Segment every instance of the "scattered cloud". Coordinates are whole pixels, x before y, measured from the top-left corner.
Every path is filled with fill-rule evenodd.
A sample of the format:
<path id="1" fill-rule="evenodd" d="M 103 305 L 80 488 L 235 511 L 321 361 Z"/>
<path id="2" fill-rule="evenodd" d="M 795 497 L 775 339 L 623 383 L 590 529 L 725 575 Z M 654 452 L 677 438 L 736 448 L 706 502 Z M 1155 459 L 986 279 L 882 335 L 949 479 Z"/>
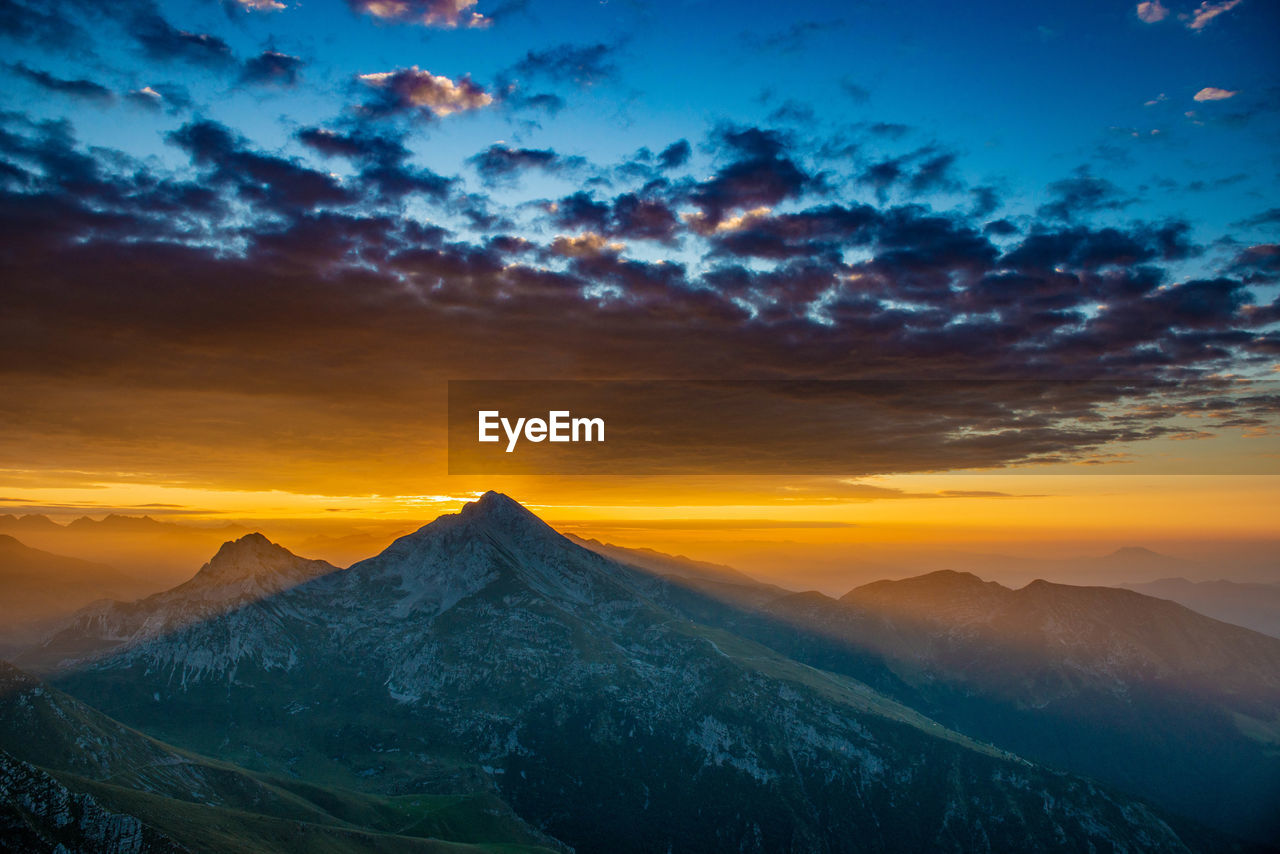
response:
<path id="1" fill-rule="evenodd" d="M 208 67 L 228 66 L 235 62 L 230 47 L 222 38 L 209 34 L 189 32 L 175 27 L 154 11 L 137 15 L 132 24 L 132 34 L 149 58 L 160 61 L 181 61 Z"/>
<path id="2" fill-rule="evenodd" d="M 299 82 L 304 62 L 298 57 L 271 50 L 267 50 L 246 62 L 242 71 L 241 80 L 245 82 L 268 85 L 295 86 Z"/>
<path id="3" fill-rule="evenodd" d="M 1136 11 L 1138 18 L 1145 23 L 1156 23 L 1166 18 L 1170 11 L 1158 0 L 1149 0 L 1149 2 L 1142 2 L 1137 4 Z"/>
<path id="4" fill-rule="evenodd" d="M 658 156 L 659 164 L 665 169 L 675 169 L 685 165 L 690 158 L 692 150 L 688 140 L 682 139 L 668 145 Z"/>
<path id="5" fill-rule="evenodd" d="M 588 257 L 608 253 L 616 254 L 622 252 L 627 247 L 623 243 L 609 240 L 604 236 L 596 233 L 589 232 L 576 236 L 556 236 L 550 246 L 552 253 L 565 257 Z"/>
<path id="6" fill-rule="evenodd" d="M 1214 3 L 1205 0 L 1194 10 L 1186 26 L 1193 31 L 1197 31 L 1203 28 L 1215 18 L 1237 7 L 1243 0 L 1223 0 L 1223 2 Z"/>
<path id="7" fill-rule="evenodd" d="M 618 69 L 613 57 L 617 50 L 615 46 L 602 43 L 584 45 L 563 44 L 541 51 L 531 50 L 511 68 L 509 73 L 516 76 L 538 77 L 557 82 L 566 82 L 585 87 L 616 78 Z"/>
<path id="8" fill-rule="evenodd" d="M 1273 207 L 1252 216 L 1232 224 L 1239 227 L 1280 226 L 1280 207 Z"/>
<path id="9" fill-rule="evenodd" d="M 491 25 L 491 19 L 473 10 L 477 0 L 347 0 L 350 7 L 358 13 L 364 13 L 385 21 L 451 29 L 460 27 L 471 28 L 482 28 Z"/>
<path id="10" fill-rule="evenodd" d="M 87 79 L 67 79 L 58 77 L 41 70 L 31 68 L 22 63 L 6 66 L 9 70 L 44 90 L 84 100 L 108 103 L 114 100 L 114 93 L 105 86 Z"/>
<path id="11" fill-rule="evenodd" d="M 1193 100 L 1198 102 L 1226 100 L 1233 97 L 1239 93 L 1235 90 L 1228 90 L 1216 87 L 1204 87 L 1193 96 Z"/>
<path id="12" fill-rule="evenodd" d="M 192 107 L 191 97 L 185 88 L 175 84 L 157 83 L 131 91 L 125 96 L 127 101 L 135 106 L 151 110 L 161 110 L 171 113 L 177 113 Z"/>
<path id="13" fill-rule="evenodd" d="M 1108 210 L 1119 210 L 1132 203 L 1132 199 L 1126 197 L 1115 184 L 1107 179 L 1095 175 L 1086 167 L 1079 167 L 1071 177 L 1054 182 L 1046 188 L 1053 201 L 1042 204 L 1037 211 L 1040 216 L 1061 221 L 1071 221 L 1087 214 Z"/>
<path id="14" fill-rule="evenodd" d="M 417 65 L 394 71 L 359 75 L 358 80 L 377 91 L 378 96 L 365 106 L 366 111 L 375 115 L 417 111 L 439 117 L 475 110 L 491 105 L 494 101 L 493 97 L 467 75 L 456 80 L 419 69 Z"/>
<path id="15" fill-rule="evenodd" d="M 553 173 L 580 166 L 584 163 L 579 157 L 565 157 L 550 149 L 514 148 L 498 142 L 468 159 L 468 161 L 487 184 L 510 182 L 523 171 L 533 169 Z"/>
<path id="16" fill-rule="evenodd" d="M 251 11 L 280 11 L 285 9 L 286 5 L 278 0 L 234 0 L 241 8 Z"/>

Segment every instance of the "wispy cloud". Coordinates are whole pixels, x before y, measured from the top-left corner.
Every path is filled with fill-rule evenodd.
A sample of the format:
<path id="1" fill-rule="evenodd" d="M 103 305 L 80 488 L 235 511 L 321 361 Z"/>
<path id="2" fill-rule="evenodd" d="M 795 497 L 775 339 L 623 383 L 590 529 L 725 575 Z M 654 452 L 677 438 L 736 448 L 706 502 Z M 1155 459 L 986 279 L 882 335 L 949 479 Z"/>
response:
<path id="1" fill-rule="evenodd" d="M 107 88 L 96 82 L 86 79 L 69 79 L 61 78 L 38 69 L 34 69 L 21 63 L 7 67 L 8 69 L 44 90 L 81 99 L 107 103 L 114 100 L 114 94 Z"/>
<path id="2" fill-rule="evenodd" d="M 1243 0 L 1227 0 L 1217 3 L 1212 3 L 1205 0 L 1196 9 L 1187 25 L 1189 29 L 1198 31 L 1203 28 L 1216 17 L 1237 7 Z"/>

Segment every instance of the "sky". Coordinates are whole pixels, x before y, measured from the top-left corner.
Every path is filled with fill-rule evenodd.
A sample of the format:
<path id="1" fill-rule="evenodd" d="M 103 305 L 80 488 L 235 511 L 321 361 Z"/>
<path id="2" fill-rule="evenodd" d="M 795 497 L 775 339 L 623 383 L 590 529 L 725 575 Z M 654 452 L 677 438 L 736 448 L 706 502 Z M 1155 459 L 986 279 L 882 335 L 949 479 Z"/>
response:
<path id="1" fill-rule="evenodd" d="M 1274 538 L 1280 480 L 1276 382 L 1280 377 L 1280 6 L 1267 2 L 885 3 L 554 2 L 550 0 L 232 0 L 196 2 L 0 0 L 0 513 L 145 513 L 193 520 L 307 518 L 333 526 L 432 517 L 491 487 L 508 492 L 551 518 L 631 544 L 711 551 L 724 540 L 848 547 L 860 542 L 1077 541 L 1083 544 Z M 445 443 L 446 382 L 454 380 L 879 380 L 916 396 L 868 417 L 876 453 L 856 454 L 846 469 L 733 474 L 709 461 L 748 457 L 772 423 L 727 425 L 718 456 L 675 442 L 660 455 L 678 473 L 448 475 Z"/>

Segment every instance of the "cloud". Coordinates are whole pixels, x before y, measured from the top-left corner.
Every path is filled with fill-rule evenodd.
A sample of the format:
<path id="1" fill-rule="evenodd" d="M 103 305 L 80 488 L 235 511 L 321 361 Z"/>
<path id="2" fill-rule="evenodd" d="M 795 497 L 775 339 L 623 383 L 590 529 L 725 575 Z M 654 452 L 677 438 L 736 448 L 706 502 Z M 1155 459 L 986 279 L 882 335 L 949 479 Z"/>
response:
<path id="1" fill-rule="evenodd" d="M 493 104 L 493 97 L 467 75 L 456 80 L 422 70 L 415 66 L 394 71 L 359 75 L 357 79 L 378 92 L 378 98 L 364 106 L 366 111 L 376 116 L 408 111 L 418 111 L 439 117 L 480 109 Z"/>
<path id="2" fill-rule="evenodd" d="M 1280 244 L 1268 243 L 1250 246 L 1240 251 L 1229 268 L 1231 273 L 1242 276 L 1246 282 L 1265 284 L 1280 282 Z M 1273 313 L 1272 320 L 1280 320 L 1280 316 Z"/>
<path id="3" fill-rule="evenodd" d="M 762 128 L 718 128 L 710 138 L 712 166 L 701 179 L 640 176 L 627 187 L 590 183 L 555 202 L 509 208 L 415 164 L 404 126 L 352 122 L 297 131 L 306 154 L 288 157 L 209 120 L 188 121 L 168 137 L 178 155 L 141 161 L 76 142 L 72 125 L 3 113 L 0 119 L 0 266 L 8 288 L 0 325 L 0 377 L 9 393 L 0 449 L 8 458 L 48 458 L 81 470 L 163 463 L 165 477 L 281 488 L 367 484 L 412 493 L 404 458 L 436 440 L 440 413 L 427 402 L 449 376 L 521 376 L 622 378 L 758 376 L 749 366 L 765 366 L 776 380 L 875 378 L 883 380 L 873 409 L 889 413 L 870 433 L 857 465 L 878 471 L 1079 459 L 1121 442 L 1186 430 L 1174 422 L 1186 401 L 1221 398 L 1222 420 L 1261 417 L 1234 368 L 1274 357 L 1280 343 L 1269 326 L 1280 314 L 1264 283 L 1275 280 L 1280 253 L 1269 243 L 1251 247 L 1226 264 L 1204 255 L 1204 275 L 1181 281 L 1179 260 L 1199 253 L 1184 222 L 1101 224 L 1027 216 L 995 243 L 965 197 L 954 210 L 859 203 L 805 169 L 807 141 Z M 470 158 L 486 181 L 513 178 L 527 168 L 572 176 L 589 165 L 555 150 L 496 144 Z M 1137 376 L 1157 382 L 1169 410 L 1135 412 L 1122 405 Z M 682 250 L 650 261 L 640 239 L 670 240 Z M 1116 191 L 1082 195 L 1095 206 L 1125 201 Z M 280 458 L 281 445 L 309 447 L 306 459 Z M 340 158 L 341 180 L 313 160 Z M 672 466 L 701 465 L 667 446 Z M 925 395 L 901 378 L 936 380 Z M 214 444 L 229 450 L 215 461 L 197 452 Z M 1060 187 L 1049 203 L 1064 202 L 1079 187 Z M 751 451 L 746 444 L 722 449 L 726 457 Z M 376 451 L 369 446 L 369 423 L 378 424 Z M 414 205 L 398 204 L 402 192 L 418 193 Z"/>
<path id="4" fill-rule="evenodd" d="M 298 161 L 255 151 L 240 137 L 221 124 L 206 120 L 196 120 L 168 134 L 168 140 L 188 153 L 194 163 L 208 170 L 207 180 L 231 190 L 242 199 L 275 211 L 294 214 L 313 210 L 328 204 L 340 204 L 351 200 L 350 194 L 332 176 L 309 169 Z"/>
<path id="5" fill-rule="evenodd" d="M 114 93 L 106 87 L 88 79 L 67 79 L 58 77 L 41 70 L 31 68 L 21 63 L 7 66 L 9 70 L 45 90 L 84 100 L 109 103 L 115 99 Z"/>
<path id="6" fill-rule="evenodd" d="M 717 254 L 774 259 L 820 257 L 841 248 L 866 245 L 872 242 L 881 218 L 871 206 L 850 206 L 829 205 L 805 210 L 801 212 L 775 215 L 764 209 L 745 215 L 734 222 L 721 223 L 719 228 L 710 232 Z M 696 230 L 700 223 L 692 222 Z"/>
<path id="7" fill-rule="evenodd" d="M 272 50 L 266 50 L 258 56 L 246 61 L 240 78 L 243 82 L 289 86 L 295 86 L 299 81 L 304 63 L 300 58 Z"/>
<path id="8" fill-rule="evenodd" d="M 581 158 L 562 156 L 550 149 L 514 148 L 501 143 L 492 145 L 468 159 L 486 183 L 491 184 L 509 181 L 523 171 L 533 169 L 554 173 L 583 165 Z"/>
<path id="9" fill-rule="evenodd" d="M 926 158 L 911 177 L 908 185 L 911 191 L 917 194 L 936 191 L 953 191 L 959 189 L 959 183 L 953 173 L 956 158 L 956 154 L 944 152 Z"/>
<path id="10" fill-rule="evenodd" d="M 557 225 L 570 228 L 586 228 L 606 234 L 636 240 L 672 241 L 678 232 L 679 220 L 665 200 L 634 193 L 619 194 L 611 203 L 597 201 L 583 190 L 561 199 L 549 206 L 552 218 Z"/>
<path id="11" fill-rule="evenodd" d="M 154 60 L 165 61 L 181 61 L 208 67 L 230 66 L 234 60 L 230 47 L 225 41 L 214 35 L 190 32 L 176 28 L 157 13 L 148 11 L 136 16 L 131 24 L 132 34 L 147 55 Z"/>
<path id="12" fill-rule="evenodd" d="M 297 138 L 306 146 L 326 157 L 345 157 L 360 165 L 358 180 L 377 201 L 382 202 L 402 199 L 410 194 L 419 193 L 431 198 L 442 199 L 453 189 L 455 182 L 428 169 L 407 164 L 410 154 L 400 135 L 371 133 L 366 131 L 342 132 L 319 128 L 304 128 L 297 133 Z"/>
<path id="13" fill-rule="evenodd" d="M 251 11 L 280 11 L 285 9 L 286 5 L 278 0 L 233 0 L 240 8 Z"/>
<path id="14" fill-rule="evenodd" d="M 729 212 L 760 207 L 771 207 L 785 200 L 799 197 L 806 191 L 819 185 L 819 179 L 805 171 L 787 153 L 788 145 L 786 136 L 776 131 L 752 127 L 725 126 L 718 129 L 713 136 L 714 142 L 731 159 L 710 178 L 693 186 L 687 196 L 700 211 L 708 226 L 713 228 L 722 221 Z"/>
<path id="15" fill-rule="evenodd" d="M 871 187 L 881 202 L 886 201 L 892 189 L 900 185 L 914 195 L 932 192 L 955 191 L 960 189 L 959 181 L 954 177 L 955 154 L 948 152 L 940 152 L 933 146 L 926 146 L 903 155 L 888 158 L 867 164 L 856 177 L 857 184 Z"/>
<path id="16" fill-rule="evenodd" d="M 970 189 L 970 194 L 973 199 L 973 205 L 971 209 L 971 215 L 976 218 L 985 219 L 1001 207 L 1002 201 L 996 188 L 989 186 L 978 186 Z"/>
<path id="17" fill-rule="evenodd" d="M 1046 273 L 1063 269 L 1095 271 L 1105 267 L 1135 267 L 1159 260 L 1182 260 L 1198 253 L 1199 248 L 1189 242 L 1190 227 L 1187 223 L 1175 221 L 1158 226 L 1135 226 L 1129 229 L 1109 228 L 1096 229 L 1083 226 L 1053 228 L 1037 227 L 1017 245 L 1004 254 L 1000 261 L 1002 267 Z M 1147 289 L 1156 285 L 1157 281 L 1140 287 Z"/>
<path id="18" fill-rule="evenodd" d="M 1233 223 L 1233 225 L 1247 227 L 1270 226 L 1280 226 L 1280 207 L 1272 207 L 1253 216 Z"/>
<path id="19" fill-rule="evenodd" d="M 1224 0 L 1218 3 L 1212 3 L 1208 0 L 1204 0 L 1193 12 L 1187 26 L 1190 30 L 1199 31 L 1215 18 L 1224 13 L 1233 9 L 1240 4 L 1243 0 Z"/>
<path id="20" fill-rule="evenodd" d="M 1199 102 L 1225 100 L 1233 97 L 1238 94 L 1238 91 L 1230 90 L 1214 87 L 1204 87 L 1193 96 L 1193 100 Z"/>
<path id="21" fill-rule="evenodd" d="M 609 241 L 605 236 L 590 232 L 575 236 L 558 235 L 551 244 L 551 251 L 555 254 L 567 257 L 590 257 L 606 253 L 617 254 L 626 248 L 624 243 Z"/>
<path id="22" fill-rule="evenodd" d="M 616 78 L 618 69 L 613 59 L 617 47 L 601 43 L 584 45 L 563 44 L 541 51 L 530 50 L 525 57 L 513 66 L 509 73 L 519 76 L 540 77 L 556 82 L 566 82 L 586 87 Z"/>
<path id="23" fill-rule="evenodd" d="M 87 33 L 63 14 L 63 10 L 53 4 L 26 2 L 19 0 L 0 0 L 0 36 L 10 39 L 31 42 L 45 46 L 63 49 L 86 46 L 89 42 Z"/>
<path id="24" fill-rule="evenodd" d="M 185 88 L 176 84 L 156 83 L 130 92 L 125 96 L 130 104 L 150 110 L 164 110 L 172 115 L 192 107 L 191 97 Z"/>
<path id="25" fill-rule="evenodd" d="M 1155 23 L 1163 20 L 1169 15 L 1169 10 L 1158 0 L 1149 0 L 1149 2 L 1142 2 L 1137 4 L 1136 9 L 1136 13 L 1139 19 L 1146 23 Z"/>
<path id="26" fill-rule="evenodd" d="M 1048 194 L 1055 199 L 1042 205 L 1036 210 L 1040 216 L 1063 221 L 1070 221 L 1086 214 L 1107 210 L 1119 210 L 1131 204 L 1132 200 L 1125 197 L 1117 186 L 1107 179 L 1093 175 L 1087 167 L 1079 167 L 1072 177 L 1053 182 L 1047 188 Z"/>
<path id="27" fill-rule="evenodd" d="M 669 145 L 657 156 L 661 167 L 668 170 L 678 168 L 685 165 L 691 156 L 691 147 L 687 140 L 681 139 Z"/>
<path id="28" fill-rule="evenodd" d="M 348 4 L 354 11 L 387 21 L 450 29 L 459 27 L 482 28 L 491 25 L 491 19 L 472 10 L 477 0 L 348 0 Z"/>

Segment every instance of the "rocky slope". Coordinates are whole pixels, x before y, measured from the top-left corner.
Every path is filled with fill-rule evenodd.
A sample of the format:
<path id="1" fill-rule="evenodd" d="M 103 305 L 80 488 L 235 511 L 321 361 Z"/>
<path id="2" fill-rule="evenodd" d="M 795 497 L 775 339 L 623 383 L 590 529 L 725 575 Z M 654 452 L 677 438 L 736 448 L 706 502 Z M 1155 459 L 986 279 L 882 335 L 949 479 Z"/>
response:
<path id="1" fill-rule="evenodd" d="M 7 850 L 39 853 L 60 854 L 73 851 L 88 854 L 177 854 L 189 850 L 150 827 L 134 816 L 111 811 L 103 807 L 93 796 L 73 792 L 50 775 L 0 750 L 0 841 Z"/>

